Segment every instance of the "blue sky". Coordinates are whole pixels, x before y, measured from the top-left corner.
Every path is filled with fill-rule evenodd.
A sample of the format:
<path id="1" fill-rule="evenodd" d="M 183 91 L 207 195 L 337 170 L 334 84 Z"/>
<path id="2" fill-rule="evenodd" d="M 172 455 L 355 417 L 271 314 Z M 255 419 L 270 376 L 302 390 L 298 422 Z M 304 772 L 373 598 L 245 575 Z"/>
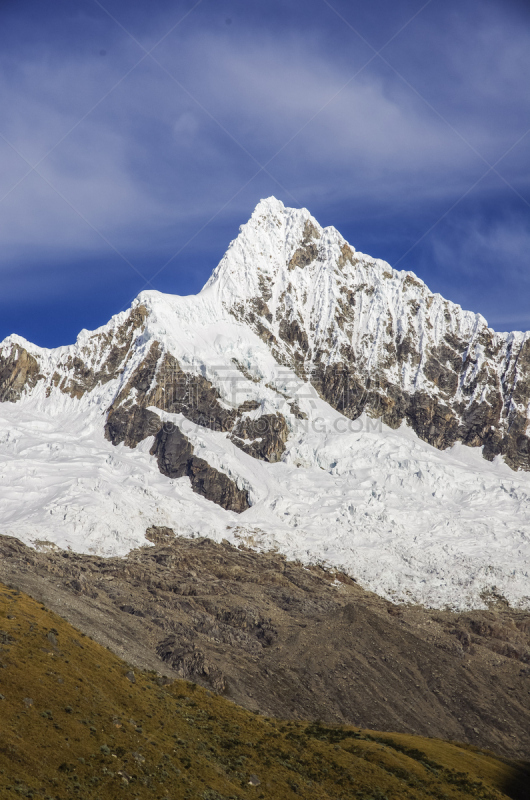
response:
<path id="1" fill-rule="evenodd" d="M 55 0 L 19 3 L 6 0 L 0 5 L 0 339 L 14 331 L 45 347 L 72 342 L 81 328 L 94 328 L 122 309 L 145 287 L 182 294 L 198 292 L 260 198 L 274 194 L 287 205 L 308 207 L 322 225 L 334 225 L 357 249 L 419 274 L 433 290 L 485 316 L 496 329 L 530 329 L 530 7 L 527 2 L 491 2 L 347 0 L 215 0 L 140 3 L 129 0 Z"/>

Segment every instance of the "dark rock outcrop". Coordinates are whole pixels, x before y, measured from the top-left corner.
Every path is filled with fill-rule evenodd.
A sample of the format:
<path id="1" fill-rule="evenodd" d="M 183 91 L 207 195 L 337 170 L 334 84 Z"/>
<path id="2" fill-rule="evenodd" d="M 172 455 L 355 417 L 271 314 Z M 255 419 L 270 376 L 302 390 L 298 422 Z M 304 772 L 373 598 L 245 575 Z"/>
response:
<path id="1" fill-rule="evenodd" d="M 105 429 L 105 437 L 115 445 L 122 443 L 131 448 L 136 447 L 138 443 L 150 436 L 155 436 L 162 427 L 162 421 L 156 413 L 137 405 L 130 407 L 119 407 L 109 413 Z"/>
<path id="2" fill-rule="evenodd" d="M 187 437 L 175 426 L 170 427 L 166 426 L 158 432 L 150 452 L 157 457 L 159 469 L 162 474 L 174 479 L 185 476 L 189 477 L 193 491 L 203 496 L 226 509 L 240 513 L 248 509 L 250 505 L 247 492 L 238 488 L 235 482 L 226 475 L 213 468 L 204 460 L 195 456 L 193 447 Z"/>
<path id="3" fill-rule="evenodd" d="M 248 454 L 258 459 L 273 462 L 279 461 L 284 451 L 289 432 L 285 418 L 280 413 L 275 414 L 265 414 L 256 419 L 245 417 L 240 418 L 233 430 L 231 441 Z"/>
<path id="4" fill-rule="evenodd" d="M 69 356 L 58 364 L 47 389 L 47 394 L 50 394 L 53 386 L 57 387 L 64 393 L 71 397 L 80 398 L 97 387 L 117 378 L 121 374 L 134 350 L 133 345 L 136 335 L 144 328 L 148 310 L 140 304 L 131 310 L 122 324 L 115 329 L 93 334 L 77 355 Z"/>
<path id="5" fill-rule="evenodd" d="M 149 435 L 159 435 L 151 453 L 157 456 L 159 469 L 164 474 L 174 478 L 186 475 L 190 478 L 194 490 L 226 508 L 240 512 L 249 507 L 247 493 L 236 489 L 235 484 L 222 474 L 208 466 L 204 460 L 193 456 L 193 448 L 177 427 L 161 431 L 162 424 L 158 416 L 145 407 L 153 406 L 167 412 L 182 414 L 197 425 L 221 432 L 232 432 L 230 441 L 253 457 L 273 462 L 280 460 L 288 435 L 288 426 L 282 414 L 261 415 L 257 420 L 243 415 L 260 408 L 260 403 L 247 400 L 236 409 L 226 409 L 221 402 L 219 391 L 203 376 L 184 372 L 175 357 L 168 353 L 163 353 L 158 342 L 153 342 L 147 356 L 137 367 L 110 407 L 105 430 L 106 437 L 115 444 L 123 442 L 132 448 Z M 134 393 L 136 403 L 131 405 L 130 397 Z M 301 413 L 295 404 L 294 412 Z"/>
<path id="6" fill-rule="evenodd" d="M 218 693 L 223 693 L 227 687 L 223 672 L 209 661 L 202 650 L 196 647 L 183 645 L 179 637 L 170 636 L 157 646 L 156 651 L 162 661 L 170 666 L 178 676 L 196 682 L 204 682 L 208 684 Z"/>
<path id="7" fill-rule="evenodd" d="M 308 220 L 305 225 L 302 240 L 299 247 L 296 250 L 291 258 L 288 267 L 290 271 L 297 267 L 302 268 L 313 262 L 318 256 L 318 247 L 314 240 L 320 239 L 320 231 Z"/>
<path id="8" fill-rule="evenodd" d="M 25 390 L 31 390 L 44 376 L 40 374 L 40 369 L 37 360 L 22 347 L 17 344 L 13 344 L 8 352 L 0 353 L 0 402 L 17 402 Z"/>
<path id="9" fill-rule="evenodd" d="M 162 349 L 159 342 L 153 341 L 147 354 L 143 359 L 136 367 L 129 378 L 120 389 L 112 403 L 109 409 L 109 414 L 121 406 L 126 407 L 131 404 L 131 397 L 135 396 L 135 404 L 141 406 L 145 407 L 151 404 L 147 402 L 147 394 L 153 384 L 159 366 L 159 362 L 162 356 Z"/>
<path id="10" fill-rule="evenodd" d="M 156 456 L 159 470 L 162 474 L 173 479 L 187 476 L 190 480 L 193 491 L 228 510 L 240 513 L 248 509 L 250 505 L 247 491 L 238 489 L 235 482 L 223 473 L 211 467 L 204 459 L 196 457 L 191 443 L 178 427 L 170 423 L 164 425 L 157 414 L 141 406 L 136 405 L 128 407 L 124 406 L 116 408 L 109 413 L 105 429 L 106 438 L 116 445 L 123 443 L 132 448 L 149 436 L 155 436 L 155 440 L 150 451 L 151 455 Z"/>
<path id="11" fill-rule="evenodd" d="M 181 368 L 176 358 L 169 353 L 165 353 L 160 365 L 155 386 L 147 398 L 148 404 L 155 406 L 171 413 L 181 413 L 194 423 L 213 430 L 226 432 L 232 430 L 238 412 L 234 409 L 226 409 L 220 401 L 220 393 L 203 375 L 184 372 Z"/>

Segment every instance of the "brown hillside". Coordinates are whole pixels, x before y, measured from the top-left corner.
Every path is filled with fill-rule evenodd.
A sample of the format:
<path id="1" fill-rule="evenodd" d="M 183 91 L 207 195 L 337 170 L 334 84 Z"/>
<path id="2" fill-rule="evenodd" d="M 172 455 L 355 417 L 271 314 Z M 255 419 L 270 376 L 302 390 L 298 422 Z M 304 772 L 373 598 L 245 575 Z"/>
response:
<path id="1" fill-rule="evenodd" d="M 168 685 L 154 673 L 132 673 L 126 664 L 28 596 L 0 585 L 0 797 L 106 800 L 131 797 L 136 798 L 224 800 L 255 798 L 279 800 L 300 798 L 385 800 L 417 799 L 431 797 L 500 800 L 504 797 L 522 798 L 529 774 L 524 767 L 468 747 L 403 735 L 384 735 L 352 728 L 278 721 L 257 716 L 198 686 L 179 680 Z"/>
<path id="2" fill-rule="evenodd" d="M 262 554 L 204 540 L 175 539 L 168 529 L 152 529 L 150 535 L 158 544 L 133 552 L 125 559 L 102 559 L 63 551 L 39 553 L 10 538 L 0 536 L 0 578 L 44 602 L 84 632 L 136 666 L 200 683 L 248 709 L 283 718 L 321 720 L 328 724 L 352 724 L 364 728 L 409 733 L 467 742 L 509 757 L 530 759 L 530 614 L 511 610 L 499 602 L 488 610 L 462 613 L 431 611 L 411 606 L 395 606 L 364 590 L 344 575 L 289 562 L 277 554 Z"/>

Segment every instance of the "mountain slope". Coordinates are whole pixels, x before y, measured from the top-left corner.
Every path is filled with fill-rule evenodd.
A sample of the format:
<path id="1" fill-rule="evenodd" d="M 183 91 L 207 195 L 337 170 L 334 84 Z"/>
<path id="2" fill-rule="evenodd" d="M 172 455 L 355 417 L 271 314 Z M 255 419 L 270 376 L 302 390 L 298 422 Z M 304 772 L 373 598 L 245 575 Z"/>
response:
<path id="1" fill-rule="evenodd" d="M 482 315 L 470 313 L 434 294 L 412 273 L 393 270 L 388 264 L 356 252 L 333 227 L 322 229 L 306 210 L 287 209 L 273 198 L 261 203 L 205 286 L 217 294 L 236 319 L 244 319 L 270 346 L 277 359 L 292 368 L 304 379 L 308 376 L 323 398 L 354 419 L 365 409 L 395 428 L 405 419 L 421 438 L 442 449 L 459 441 L 472 446 L 484 446 L 485 458 L 501 454 L 512 467 L 530 468 L 527 428 L 530 397 L 530 333 L 499 334 L 490 329 Z"/>
<path id="2" fill-rule="evenodd" d="M 168 684 L 154 673 L 131 673 L 128 665 L 28 597 L 0 584 L 0 703 L 2 723 L 0 730 L 0 796 L 62 800 L 75 794 L 89 800 L 100 798 L 201 798 L 205 800 L 234 800 L 251 797 L 284 800 L 304 796 L 322 800 L 329 798 L 377 798 L 421 800 L 434 795 L 457 799 L 472 796 L 482 800 L 523 799 L 528 776 L 527 767 L 476 749 L 425 738 L 303 723 L 284 722 L 255 715 L 185 680 Z"/>
<path id="3" fill-rule="evenodd" d="M 133 551 L 125 558 L 106 559 L 60 551 L 37 553 L 11 538 L 0 536 L 0 581 L 23 590 L 135 666 L 198 682 L 248 709 L 276 717 L 306 719 L 462 741 L 513 758 L 530 759 L 530 692 L 530 613 L 510 610 L 500 602 L 486 611 L 459 613 L 393 605 L 366 591 L 342 573 L 315 567 L 310 569 L 275 554 L 265 554 L 201 539 L 175 538 L 168 529 L 151 528 L 147 537 L 159 543 Z"/>
<path id="4" fill-rule="evenodd" d="M 95 332 L 82 331 L 75 345 L 48 351 L 13 336 L 0 345 L 0 477 L 6 490 L 0 502 L 2 530 L 29 543 L 48 540 L 84 552 L 121 555 L 142 542 L 149 525 L 167 525 L 182 534 L 245 542 L 264 549 L 277 548 L 291 557 L 333 564 L 388 598 L 459 607 L 483 606 L 488 594 L 503 595 L 513 604 L 529 608 L 530 484 L 526 430 L 529 395 L 528 334 L 495 334 L 483 319 L 433 294 L 410 273 L 400 273 L 353 250 L 334 228 L 322 229 L 306 210 L 287 209 L 273 198 L 260 203 L 200 294 L 189 298 L 143 292 L 129 309 Z"/>

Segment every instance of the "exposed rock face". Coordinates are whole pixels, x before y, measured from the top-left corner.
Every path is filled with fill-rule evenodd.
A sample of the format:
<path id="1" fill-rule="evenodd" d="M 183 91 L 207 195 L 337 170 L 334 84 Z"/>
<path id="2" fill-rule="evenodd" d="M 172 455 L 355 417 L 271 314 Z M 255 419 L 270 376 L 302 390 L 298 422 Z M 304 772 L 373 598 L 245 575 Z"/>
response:
<path id="1" fill-rule="evenodd" d="M 310 381 L 325 400 L 353 419 L 364 411 L 395 428 L 405 420 L 421 438 L 442 450 L 458 441 L 473 447 L 481 447 L 488 460 L 500 454 L 513 469 L 530 469 L 528 419 L 530 404 L 530 334 L 492 332 L 480 315 L 470 313 L 432 293 L 411 273 L 394 271 L 386 264 L 356 252 L 333 228 L 322 229 L 306 210 L 293 211 L 273 199 L 261 203 L 207 284 L 217 292 L 218 301 L 234 318 L 250 327 L 270 349 L 278 363 L 294 370 L 301 380 Z M 81 336 L 75 346 L 59 352 L 52 368 L 43 369 L 38 358 L 13 339 L 0 348 L 0 401 L 15 401 L 43 380 L 49 395 L 55 388 L 77 399 L 115 380 L 119 384 L 109 410 L 134 405 L 181 413 L 195 423 L 218 431 L 233 432 L 232 442 L 257 458 L 272 460 L 281 457 L 283 432 L 278 430 L 274 440 L 258 446 L 253 428 L 259 420 L 245 421 L 239 408 L 227 408 L 218 391 L 199 370 L 184 370 L 173 353 L 155 338 L 139 363 L 137 355 L 145 345 L 143 337 L 150 312 L 140 303 L 102 330 Z M 130 375 L 127 371 L 132 358 L 137 361 Z"/>
<path id="2" fill-rule="evenodd" d="M 157 457 L 159 469 L 163 474 L 175 479 L 185 476 L 189 477 L 193 491 L 216 503 L 226 509 L 240 513 L 248 509 L 250 505 L 247 491 L 238 489 L 236 484 L 226 475 L 214 469 L 204 460 L 193 455 L 193 447 L 178 427 L 172 426 L 169 430 L 166 426 L 158 432 L 150 452 Z"/>
<path id="3" fill-rule="evenodd" d="M 413 732 L 428 736 L 464 741 L 513 757 L 529 759 L 528 734 L 530 719 L 530 614 L 512 611 L 500 602 L 486 611 L 456 613 L 393 605 L 362 589 L 344 574 L 290 562 L 276 553 L 261 554 L 202 539 L 179 538 L 131 552 L 127 559 L 89 557 L 64 551 L 35 552 L 12 538 L 0 536 L 0 580 L 26 591 L 135 666 L 152 669 L 169 676 L 181 676 L 209 687 L 246 707 L 283 718 L 320 719 L 328 723 L 348 723 L 372 729 Z"/>
<path id="4" fill-rule="evenodd" d="M 228 409 L 221 403 L 219 390 L 208 380 L 201 375 L 184 372 L 175 357 L 169 353 L 163 353 L 158 342 L 154 342 L 146 358 L 141 362 L 120 392 L 110 408 L 107 428 L 118 413 L 121 428 L 129 415 L 137 416 L 128 423 L 133 428 L 141 422 L 135 410 L 139 406 L 153 406 L 170 413 L 182 414 L 193 423 L 221 432 L 233 432 L 232 441 L 239 447 L 255 457 L 271 461 L 279 460 L 289 432 L 285 418 L 281 414 L 261 415 L 257 420 L 243 415 L 260 408 L 260 404 L 254 401 L 246 401 L 236 408 Z M 137 404 L 130 406 L 130 398 L 134 390 Z M 252 440 L 250 444 L 243 440 Z"/>
<path id="5" fill-rule="evenodd" d="M 433 293 L 411 273 L 392 270 L 389 265 L 356 252 L 333 228 L 322 229 L 306 210 L 294 212 L 275 200 L 263 201 L 206 286 L 217 287 L 225 307 L 239 320 L 244 320 L 269 347 L 279 363 L 291 367 L 302 380 L 310 380 L 323 399 L 353 419 L 363 411 L 396 428 L 405 420 L 421 438 L 442 450 L 458 441 L 470 446 L 484 448 L 484 456 L 490 460 L 500 454 L 513 469 L 530 469 L 528 422 L 530 403 L 530 333 L 494 333 L 480 315 L 469 312 Z M 248 274 L 248 263 L 255 264 L 255 274 Z M 226 273 L 232 278 L 227 287 Z"/>
<path id="6" fill-rule="evenodd" d="M 64 355 L 58 348 L 58 356 L 52 369 L 45 370 L 39 362 L 39 357 L 30 354 L 17 342 L 9 339 L 0 345 L 0 402 L 19 400 L 24 392 L 31 392 L 39 380 L 45 383 L 47 397 L 56 388 L 73 398 L 79 399 L 89 392 L 119 377 L 132 353 L 135 339 L 144 327 L 148 309 L 141 305 L 137 305 L 128 312 L 121 323 L 80 338 L 75 346 Z"/>
<path id="7" fill-rule="evenodd" d="M 123 442 L 131 448 L 150 435 L 158 436 L 150 453 L 156 456 L 160 472 L 172 478 L 189 476 L 193 490 L 225 508 L 240 513 L 250 507 L 248 493 L 237 488 L 236 484 L 223 473 L 210 467 L 206 461 L 193 455 L 193 446 L 175 425 L 160 431 L 162 424 L 158 416 L 145 406 L 154 406 L 170 413 L 181 414 L 194 423 L 214 430 L 231 431 L 238 419 L 237 433 L 233 438 L 234 443 L 253 456 L 270 460 L 279 460 L 287 435 L 287 425 L 281 414 L 266 419 L 267 434 L 259 443 L 245 444 L 240 437 L 249 438 L 243 429 L 241 415 L 260 406 L 256 403 L 243 403 L 239 409 L 227 409 L 221 404 L 219 391 L 203 376 L 184 372 L 173 355 L 163 352 L 158 342 L 154 342 L 144 360 L 140 363 L 119 393 L 109 410 L 105 431 L 107 438 L 115 444 Z M 130 399 L 133 391 L 137 402 L 132 406 Z"/>
<path id="8" fill-rule="evenodd" d="M 0 352 L 0 402 L 15 402 L 20 399 L 23 390 L 31 390 L 44 376 L 40 374 L 38 361 L 18 344 L 13 344 L 10 348 Z"/>
<path id="9" fill-rule="evenodd" d="M 146 403 L 171 413 L 181 413 L 193 423 L 215 430 L 226 432 L 231 430 L 238 415 L 237 409 L 226 409 L 220 401 L 220 393 L 205 376 L 182 371 L 178 360 L 171 353 L 165 353 L 160 362 L 155 381 L 145 399 Z"/>
<path id="10" fill-rule="evenodd" d="M 239 489 L 226 475 L 208 466 L 207 462 L 194 456 L 191 444 L 177 427 L 161 430 L 162 425 L 158 416 L 145 407 L 153 406 L 170 413 L 182 414 L 193 423 L 221 432 L 232 432 L 230 441 L 253 457 L 272 462 L 279 461 L 284 450 L 289 430 L 283 414 L 263 414 L 256 420 L 245 415 L 260 408 L 260 404 L 254 401 L 245 401 L 236 409 L 228 409 L 221 403 L 219 391 L 203 376 L 184 372 L 173 355 L 162 351 L 160 344 L 155 340 L 144 360 L 138 365 L 110 407 L 105 432 L 114 445 L 122 442 L 131 447 L 150 435 L 158 436 L 150 454 L 156 455 L 160 471 L 169 477 L 176 478 L 186 475 L 190 478 L 193 490 L 225 508 L 240 513 L 249 507 L 248 493 Z M 131 406 L 130 397 L 134 393 L 137 402 Z M 293 407 L 293 414 L 300 411 Z"/>
<path id="11" fill-rule="evenodd" d="M 90 391 L 99 385 L 104 384 L 118 377 L 122 372 L 131 354 L 132 345 L 137 334 L 144 328 L 148 310 L 143 306 L 137 306 L 131 310 L 123 324 L 114 331 L 102 335 L 96 346 L 104 353 L 105 357 L 95 369 L 89 366 L 80 364 L 78 367 L 79 375 L 74 371 L 74 376 L 63 390 L 68 392 L 73 396 L 82 396 L 86 391 Z M 95 343 L 89 342 L 86 348 L 87 356 L 94 358 Z"/>
<path id="12" fill-rule="evenodd" d="M 137 335 L 143 329 L 147 315 L 147 309 L 140 305 L 130 310 L 123 323 L 114 329 L 94 334 L 79 348 L 78 352 L 59 360 L 49 387 L 56 386 L 64 393 L 79 399 L 96 388 L 118 378 L 125 367 L 133 351 L 133 344 Z"/>
<path id="13" fill-rule="evenodd" d="M 233 430 L 231 440 L 239 447 L 253 457 L 270 462 L 276 462 L 280 460 L 285 447 L 289 432 L 285 418 L 280 414 L 265 414 L 256 419 L 246 417 L 240 418 Z"/>
<path id="14" fill-rule="evenodd" d="M 199 681 L 208 683 L 216 692 L 222 693 L 227 689 L 223 673 L 208 660 L 203 651 L 195 647 L 183 646 L 179 637 L 170 636 L 159 644 L 155 650 L 164 663 L 171 667 L 179 677 L 195 682 Z"/>
<path id="15" fill-rule="evenodd" d="M 288 269 L 292 270 L 298 267 L 302 268 L 313 262 L 318 256 L 318 245 L 313 241 L 321 238 L 320 230 L 309 220 L 307 220 L 304 227 L 302 240 L 299 246 L 293 254 L 289 262 Z"/>
<path id="16" fill-rule="evenodd" d="M 189 463 L 193 455 L 193 447 L 189 441 L 178 428 L 173 427 L 169 430 L 163 429 L 158 433 L 150 453 L 157 456 L 160 471 L 169 477 L 174 479 L 179 478 L 187 474 L 190 468 Z"/>
<path id="17" fill-rule="evenodd" d="M 135 405 L 131 407 L 119 407 L 110 413 L 105 429 L 105 435 L 115 445 L 122 443 L 133 448 L 141 441 L 150 436 L 156 436 L 150 454 L 156 456 L 160 472 L 170 478 L 174 479 L 189 476 L 193 491 L 216 503 L 226 509 L 240 513 L 250 507 L 248 492 L 238 489 L 235 482 L 226 475 L 213 468 L 203 459 L 194 456 L 193 446 L 177 426 L 170 424 L 164 425 L 157 414 L 145 408 Z"/>
<path id="18" fill-rule="evenodd" d="M 127 446 L 132 448 L 149 436 L 155 436 L 162 427 L 162 422 L 159 416 L 153 412 L 137 405 L 128 408 L 120 407 L 110 413 L 105 427 L 105 435 L 115 446 L 123 442 Z"/>
<path id="19" fill-rule="evenodd" d="M 234 409 L 227 409 L 221 404 L 219 391 L 202 375 L 183 371 L 177 359 L 170 353 L 165 351 L 158 341 L 153 341 L 147 354 L 134 370 L 132 374 L 120 389 L 109 410 L 109 418 L 119 408 L 130 409 L 131 397 L 135 396 L 135 405 L 144 407 L 153 406 L 170 413 L 182 414 L 192 422 L 214 430 L 231 431 L 239 413 Z"/>

